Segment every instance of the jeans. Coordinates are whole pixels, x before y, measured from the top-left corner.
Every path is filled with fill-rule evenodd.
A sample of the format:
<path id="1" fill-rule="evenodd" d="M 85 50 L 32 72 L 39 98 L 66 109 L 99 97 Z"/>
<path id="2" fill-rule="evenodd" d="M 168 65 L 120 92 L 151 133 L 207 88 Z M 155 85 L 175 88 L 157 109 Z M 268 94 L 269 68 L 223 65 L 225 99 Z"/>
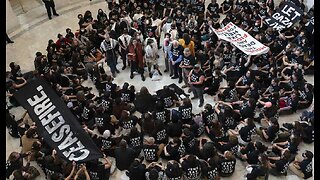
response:
<path id="1" fill-rule="evenodd" d="M 191 89 L 194 95 L 194 97 L 201 99 L 200 100 L 200 104 L 204 103 L 203 91 L 204 93 L 203 87 L 194 87 L 194 85 L 191 85 Z"/>
<path id="2" fill-rule="evenodd" d="M 182 68 L 179 67 L 179 66 L 181 62 L 177 63 L 176 62 L 173 66 L 173 70 L 174 74 L 175 77 L 179 77 L 179 80 L 181 78 L 182 80 Z"/>

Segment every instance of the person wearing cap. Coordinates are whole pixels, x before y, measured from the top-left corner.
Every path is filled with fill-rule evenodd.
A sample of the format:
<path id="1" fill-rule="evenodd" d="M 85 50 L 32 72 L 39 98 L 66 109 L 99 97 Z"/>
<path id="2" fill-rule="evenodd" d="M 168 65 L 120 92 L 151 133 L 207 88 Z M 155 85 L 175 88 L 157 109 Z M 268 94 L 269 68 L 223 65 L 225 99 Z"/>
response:
<path id="1" fill-rule="evenodd" d="M 289 168 L 293 173 L 302 178 L 307 179 L 313 176 L 312 171 L 313 171 L 312 164 L 312 160 L 314 155 L 313 154 L 311 151 L 306 150 L 303 154 L 302 152 L 302 159 L 300 155 L 297 155 L 294 161 L 290 163 Z"/>
<path id="2" fill-rule="evenodd" d="M 188 81 L 190 85 L 192 92 L 193 90 L 194 97 L 190 98 L 193 99 L 199 98 L 200 100 L 199 107 L 202 107 L 204 102 L 203 91 L 204 93 L 204 82 L 205 76 L 203 71 L 201 68 L 200 64 L 195 64 L 193 69 L 190 72 L 188 76 Z"/>

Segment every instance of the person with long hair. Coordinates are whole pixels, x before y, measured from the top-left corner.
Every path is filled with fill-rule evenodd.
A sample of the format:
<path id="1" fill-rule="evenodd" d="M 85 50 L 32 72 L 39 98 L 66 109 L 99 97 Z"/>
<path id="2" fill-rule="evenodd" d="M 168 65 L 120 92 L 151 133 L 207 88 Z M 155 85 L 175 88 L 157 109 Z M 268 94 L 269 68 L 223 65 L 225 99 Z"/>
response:
<path id="1" fill-rule="evenodd" d="M 188 33 L 184 33 L 181 39 L 179 39 L 179 43 L 181 44 L 183 48 L 189 48 L 190 51 L 193 56 L 195 56 L 195 45 L 190 36 Z"/>
<path id="2" fill-rule="evenodd" d="M 129 45 L 128 46 L 128 61 L 130 61 L 131 67 L 130 79 L 133 79 L 134 75 L 132 74 L 136 71 L 138 71 L 141 75 L 142 81 L 145 81 L 144 72 L 144 64 L 143 51 L 141 41 L 140 43 L 138 39 L 132 38 Z"/>

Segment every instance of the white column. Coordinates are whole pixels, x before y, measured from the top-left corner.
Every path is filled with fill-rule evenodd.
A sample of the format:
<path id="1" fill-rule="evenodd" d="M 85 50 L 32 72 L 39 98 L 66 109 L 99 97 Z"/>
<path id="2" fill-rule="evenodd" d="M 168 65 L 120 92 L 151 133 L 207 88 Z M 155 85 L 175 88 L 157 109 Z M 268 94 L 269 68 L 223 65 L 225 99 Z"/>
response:
<path id="1" fill-rule="evenodd" d="M 6 1 L 6 32 L 9 33 L 13 31 L 14 31 L 14 29 L 20 26 L 20 24 L 18 20 L 17 15 L 13 12 L 10 2 L 7 0 Z"/>

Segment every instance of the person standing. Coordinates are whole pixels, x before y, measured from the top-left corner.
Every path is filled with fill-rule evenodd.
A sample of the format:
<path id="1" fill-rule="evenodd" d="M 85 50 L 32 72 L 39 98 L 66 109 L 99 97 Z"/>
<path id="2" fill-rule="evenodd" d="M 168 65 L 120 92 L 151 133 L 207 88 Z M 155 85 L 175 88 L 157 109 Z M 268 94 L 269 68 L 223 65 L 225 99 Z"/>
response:
<path id="1" fill-rule="evenodd" d="M 170 61 L 173 68 L 173 73 L 174 73 L 171 79 L 175 79 L 179 78 L 179 83 L 183 82 L 182 81 L 182 69 L 179 67 L 181 62 L 183 58 L 183 48 L 179 43 L 177 40 L 174 40 L 172 45 L 169 51 L 169 61 Z"/>
<path id="2" fill-rule="evenodd" d="M 52 19 L 51 8 L 52 10 L 53 15 L 58 16 L 60 15 L 58 14 L 57 13 L 55 9 L 55 5 L 53 0 L 41 0 L 44 2 L 47 12 L 49 19 Z"/>
<path id="3" fill-rule="evenodd" d="M 193 67 L 196 63 L 195 57 L 191 54 L 191 52 L 189 48 L 185 48 L 183 52 L 184 53 L 182 63 L 181 61 L 180 68 L 182 68 L 183 74 L 183 80 L 185 84 L 181 87 L 184 88 L 189 87 L 188 78 L 188 76 L 190 72 L 193 68 Z"/>
<path id="4" fill-rule="evenodd" d="M 142 81 L 145 81 L 144 72 L 144 66 L 143 51 L 141 42 L 134 38 L 133 37 L 129 45 L 128 46 L 128 61 L 130 61 L 131 67 L 130 79 L 133 79 L 134 75 L 133 74 L 134 71 L 138 71 L 141 75 Z"/>
<path id="5" fill-rule="evenodd" d="M 110 38 L 109 34 L 107 33 L 106 32 L 105 40 L 103 40 L 100 46 L 100 48 L 105 54 L 106 59 L 105 60 L 110 68 L 113 77 L 116 77 L 116 72 L 119 73 L 121 72 L 116 68 L 116 60 L 117 58 L 115 49 L 118 42 L 114 39 Z"/>
<path id="6" fill-rule="evenodd" d="M 122 69 L 123 71 L 126 67 L 127 63 L 127 51 L 128 53 L 127 49 L 130 41 L 132 37 L 128 34 L 128 29 L 125 28 L 123 31 L 123 33 L 118 39 L 120 47 L 119 49 L 121 54 L 121 58 L 123 62 L 123 66 Z"/>
<path id="7" fill-rule="evenodd" d="M 199 108 L 200 107 L 202 107 L 204 102 L 203 91 L 204 84 L 204 80 L 205 78 L 204 73 L 199 64 L 196 64 L 192 70 L 190 71 L 188 79 L 190 85 L 194 95 L 195 96 L 190 99 L 194 99 L 199 98 L 200 100 Z"/>

